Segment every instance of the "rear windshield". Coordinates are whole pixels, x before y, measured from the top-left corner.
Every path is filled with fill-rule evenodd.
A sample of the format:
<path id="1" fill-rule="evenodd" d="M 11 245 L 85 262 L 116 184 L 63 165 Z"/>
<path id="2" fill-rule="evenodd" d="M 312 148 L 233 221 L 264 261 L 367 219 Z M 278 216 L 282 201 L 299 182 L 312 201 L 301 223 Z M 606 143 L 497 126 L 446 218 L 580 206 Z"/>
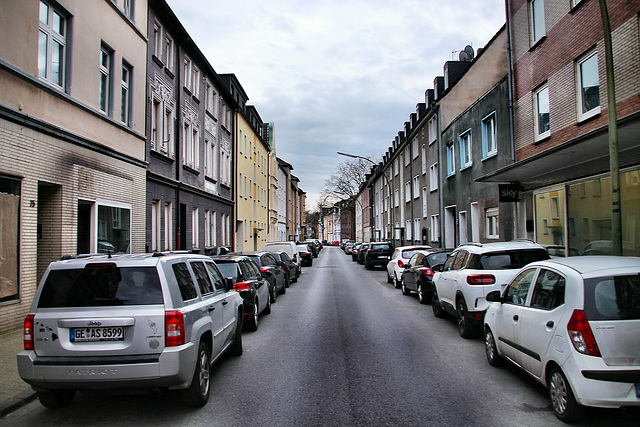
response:
<path id="1" fill-rule="evenodd" d="M 391 246 L 388 244 L 371 244 L 370 247 L 370 249 L 375 250 L 391 250 Z M 410 256 L 409 257 L 410 259 Z"/>
<path id="2" fill-rule="evenodd" d="M 110 306 L 135 305 L 163 304 L 163 296 L 156 267 L 112 267 L 102 268 L 90 268 L 55 270 L 51 270 L 44 284 L 38 304 L 38 308 Z"/>
<path id="3" fill-rule="evenodd" d="M 531 250 L 518 250 L 484 254 L 470 262 L 469 268 L 476 269 L 494 270 L 511 269 L 519 269 L 532 262 L 549 259 L 550 257 L 547 251 L 543 249 L 535 249 Z"/>
<path id="4" fill-rule="evenodd" d="M 585 311 L 589 320 L 636 320 L 640 319 L 640 275 L 606 277 L 585 280 Z"/>
<path id="5" fill-rule="evenodd" d="M 410 259 L 416 252 L 416 249 L 413 249 L 409 250 L 403 250 L 402 253 L 402 258 L 406 259 Z"/>
<path id="6" fill-rule="evenodd" d="M 238 272 L 239 264 L 235 262 L 222 262 L 216 259 L 216 264 L 221 273 L 224 278 L 231 278 L 235 280 L 238 276 Z"/>

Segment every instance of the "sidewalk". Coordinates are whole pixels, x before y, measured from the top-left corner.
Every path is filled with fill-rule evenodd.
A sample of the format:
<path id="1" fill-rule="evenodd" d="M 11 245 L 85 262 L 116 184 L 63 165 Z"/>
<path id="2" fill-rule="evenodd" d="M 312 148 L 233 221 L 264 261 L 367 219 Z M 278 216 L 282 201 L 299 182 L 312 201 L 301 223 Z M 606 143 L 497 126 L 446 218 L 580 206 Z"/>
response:
<path id="1" fill-rule="evenodd" d="M 27 383 L 22 380 L 18 374 L 16 356 L 23 348 L 23 333 L 22 328 L 18 330 L 0 335 L 0 417 L 35 399 L 35 393 Z"/>

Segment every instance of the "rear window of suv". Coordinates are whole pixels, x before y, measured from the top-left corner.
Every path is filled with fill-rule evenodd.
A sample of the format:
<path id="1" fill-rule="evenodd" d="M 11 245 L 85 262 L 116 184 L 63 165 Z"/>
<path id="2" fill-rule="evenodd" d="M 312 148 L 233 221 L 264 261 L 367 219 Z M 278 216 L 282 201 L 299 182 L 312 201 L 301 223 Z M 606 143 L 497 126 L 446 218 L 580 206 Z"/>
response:
<path id="1" fill-rule="evenodd" d="M 375 243 L 370 245 L 370 249 L 373 250 L 390 250 L 392 249 L 390 245 L 388 244 L 375 244 Z"/>
<path id="2" fill-rule="evenodd" d="M 114 266 L 102 267 L 90 267 L 75 269 L 51 270 L 46 278 L 38 304 L 38 308 L 81 307 L 163 304 L 163 296 L 157 271 L 155 267 L 118 267 Z"/>
<path id="3" fill-rule="evenodd" d="M 532 249 L 530 250 L 517 250 L 483 254 L 478 257 L 476 256 L 470 263 L 469 268 L 473 269 L 486 270 L 519 269 L 532 262 L 549 259 L 549 255 L 545 249 Z"/>
<path id="4" fill-rule="evenodd" d="M 589 279 L 585 281 L 585 311 L 589 320 L 636 320 L 640 319 L 640 275 L 630 275 L 626 276 L 604 277 Z"/>

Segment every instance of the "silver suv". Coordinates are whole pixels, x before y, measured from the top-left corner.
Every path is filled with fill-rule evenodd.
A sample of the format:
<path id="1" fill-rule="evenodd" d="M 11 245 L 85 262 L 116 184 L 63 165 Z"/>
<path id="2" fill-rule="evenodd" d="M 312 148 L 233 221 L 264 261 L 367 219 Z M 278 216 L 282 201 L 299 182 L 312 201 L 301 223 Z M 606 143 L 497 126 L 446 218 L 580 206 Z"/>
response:
<path id="1" fill-rule="evenodd" d="M 541 245 L 527 241 L 514 241 L 497 243 L 470 243 L 459 246 L 450 254 L 445 263 L 433 277 L 432 298 L 432 307 L 435 317 L 444 317 L 448 313 L 456 318 L 460 335 L 464 338 L 469 338 L 478 334 L 482 329 L 485 312 L 488 306 L 486 296 L 490 291 L 501 290 L 522 267 L 531 262 L 549 259 L 548 252 Z"/>
<path id="2" fill-rule="evenodd" d="M 192 406 L 203 406 L 208 401 L 210 389 L 209 372 L 212 363 L 227 350 L 234 355 L 242 354 L 242 325 L 243 315 L 242 298 L 225 280 L 210 257 L 183 253 L 154 253 L 156 254 L 80 256 L 50 264 L 38 288 L 24 326 L 24 350 L 17 355 L 19 375 L 35 389 L 40 402 L 46 407 L 55 408 L 69 405 L 78 389 L 161 388 L 180 390 L 186 403 Z"/>

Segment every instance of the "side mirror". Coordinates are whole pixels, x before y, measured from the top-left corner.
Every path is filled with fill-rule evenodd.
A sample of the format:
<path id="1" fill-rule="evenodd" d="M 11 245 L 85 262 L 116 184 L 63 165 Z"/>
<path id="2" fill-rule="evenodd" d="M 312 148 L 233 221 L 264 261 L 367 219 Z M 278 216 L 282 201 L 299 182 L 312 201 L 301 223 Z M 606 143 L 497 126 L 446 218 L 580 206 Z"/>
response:
<path id="1" fill-rule="evenodd" d="M 232 277 L 227 277 L 225 280 L 225 286 L 227 291 L 231 291 L 234 290 L 234 281 Z"/>
<path id="2" fill-rule="evenodd" d="M 501 302 L 502 300 L 500 291 L 492 291 L 487 294 L 486 299 L 489 302 Z"/>

